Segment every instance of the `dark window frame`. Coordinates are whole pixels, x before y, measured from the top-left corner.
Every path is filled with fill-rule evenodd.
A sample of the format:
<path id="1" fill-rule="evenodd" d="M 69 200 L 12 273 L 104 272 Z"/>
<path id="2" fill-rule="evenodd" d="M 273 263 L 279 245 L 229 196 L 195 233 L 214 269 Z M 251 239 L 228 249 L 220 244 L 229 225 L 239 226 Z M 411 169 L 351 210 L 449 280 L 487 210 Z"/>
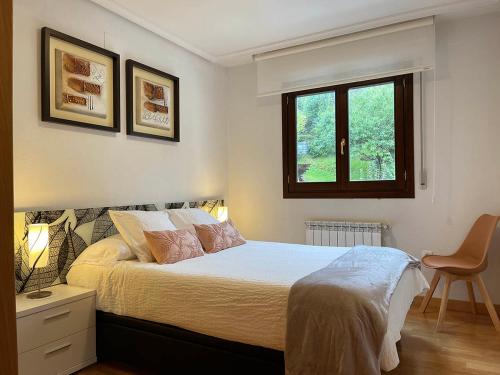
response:
<path id="1" fill-rule="evenodd" d="M 283 174 L 283 198 L 415 198 L 414 175 L 413 122 L 413 74 L 402 75 L 300 91 L 286 93 L 282 94 L 282 128 Z M 394 82 L 395 88 L 395 139 L 396 179 L 392 181 L 349 181 L 349 139 L 348 116 L 348 89 L 390 82 Z M 297 182 L 296 121 L 296 100 L 298 96 L 323 92 L 335 91 L 336 119 L 336 160 L 337 172 L 336 182 Z M 340 142 L 345 138 L 344 157 L 340 151 L 341 147 Z"/>

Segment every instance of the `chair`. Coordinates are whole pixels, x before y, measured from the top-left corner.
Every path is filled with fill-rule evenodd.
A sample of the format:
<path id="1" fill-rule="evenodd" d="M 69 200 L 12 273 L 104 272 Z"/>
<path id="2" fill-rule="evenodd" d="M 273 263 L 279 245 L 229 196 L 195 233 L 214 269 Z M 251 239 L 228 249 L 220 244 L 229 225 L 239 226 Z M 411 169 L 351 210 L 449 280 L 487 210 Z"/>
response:
<path id="1" fill-rule="evenodd" d="M 477 312 L 473 288 L 473 282 L 476 282 L 488 311 L 496 330 L 500 332 L 500 322 L 497 313 L 481 277 L 479 274 L 487 268 L 487 252 L 500 217 L 484 214 L 477 219 L 461 246 L 453 255 L 445 256 L 430 255 L 422 258 L 422 262 L 426 267 L 436 269 L 430 288 L 423 301 L 419 309 L 420 312 L 424 313 L 441 278 L 445 278 L 445 284 L 442 296 L 436 331 L 440 331 L 444 321 L 447 307 L 449 290 L 452 282 L 458 280 L 466 280 L 468 293 L 473 315 Z"/>

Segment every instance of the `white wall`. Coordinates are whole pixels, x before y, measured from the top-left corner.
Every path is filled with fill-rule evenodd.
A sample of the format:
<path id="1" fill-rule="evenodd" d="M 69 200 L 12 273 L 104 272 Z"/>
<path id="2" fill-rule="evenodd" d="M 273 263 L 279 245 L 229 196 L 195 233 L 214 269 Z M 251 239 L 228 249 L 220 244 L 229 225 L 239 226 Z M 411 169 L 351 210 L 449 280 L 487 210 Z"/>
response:
<path id="1" fill-rule="evenodd" d="M 117 204 L 163 202 L 224 196 L 226 185 L 226 138 L 225 97 L 227 79 L 225 70 L 210 63 L 119 17 L 88 1 L 82 0 L 15 0 L 14 5 L 14 157 L 15 203 L 16 209 L 37 208 L 95 207 Z M 121 54 L 121 133 L 117 134 L 95 130 L 87 130 L 65 125 L 40 122 L 40 30 L 44 25 Z M 177 143 L 126 136 L 125 131 L 125 61 L 128 57 L 180 77 L 180 115 L 181 143 Z"/>
<path id="2" fill-rule="evenodd" d="M 475 218 L 485 211 L 500 216 L 500 13 L 492 15 L 449 21 L 438 20 L 437 29 L 436 136 L 433 136 L 433 87 L 432 73 L 426 75 L 425 93 L 426 101 L 425 158 L 428 165 L 429 185 L 427 190 L 416 190 L 416 199 L 283 199 L 282 190 L 281 108 L 279 97 L 256 99 L 256 68 L 254 64 L 229 69 L 228 138 L 228 202 L 232 217 L 247 238 L 303 243 L 305 239 L 304 220 L 338 218 L 381 220 L 392 224 L 392 231 L 386 243 L 406 250 L 420 257 L 422 250 L 429 249 L 441 254 L 449 254 L 458 246 Z M 500 235 L 496 235 L 490 258 L 490 267 L 484 278 L 496 303 L 500 303 L 499 273 L 500 269 Z M 416 125 L 416 165 L 418 182 L 419 133 Z M 462 298 L 464 294 L 462 286 L 453 286 L 453 297 Z M 436 142 L 435 164 L 433 160 L 433 142 Z"/>
<path id="3" fill-rule="evenodd" d="M 102 205 L 171 201 L 224 196 L 225 191 L 231 215 L 247 238 L 304 243 L 304 220 L 338 218 L 381 220 L 392 224 L 392 232 L 385 242 L 419 256 L 424 248 L 446 255 L 458 246 L 475 217 L 484 212 L 500 214 L 500 31 L 500 14 L 437 23 L 436 137 L 432 130 L 434 88 L 431 77 L 426 77 L 426 161 L 428 165 L 429 185 L 427 190 L 417 190 L 415 199 L 364 200 L 360 199 L 283 200 L 282 195 L 281 111 L 279 98 L 256 99 L 256 70 L 254 64 L 230 69 L 228 88 L 226 71 L 85 0 L 16 0 L 14 6 L 14 138 L 15 204 L 17 209 L 35 208 L 94 207 Z M 47 26 L 121 54 L 121 133 L 117 134 L 40 122 L 40 29 Z M 181 139 L 180 144 L 125 136 L 125 89 L 124 60 L 132 58 L 180 77 Z M 496 274 L 500 272 L 500 235 L 496 235 L 485 278 L 496 303 L 500 303 L 500 290 Z M 463 297 L 463 290 L 455 286 L 455 297 Z M 418 128 L 416 134 L 416 159 L 418 155 Z M 435 164 L 432 150 L 436 141 Z"/>

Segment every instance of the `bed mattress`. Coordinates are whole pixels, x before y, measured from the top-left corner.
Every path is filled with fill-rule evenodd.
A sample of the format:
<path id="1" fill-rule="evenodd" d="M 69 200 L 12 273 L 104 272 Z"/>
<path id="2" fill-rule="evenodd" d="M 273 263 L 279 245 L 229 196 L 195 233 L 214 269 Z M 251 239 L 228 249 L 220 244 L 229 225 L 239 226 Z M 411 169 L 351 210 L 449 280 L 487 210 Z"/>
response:
<path id="1" fill-rule="evenodd" d="M 245 245 L 172 264 L 141 263 L 137 261 L 119 261 L 107 265 L 81 264 L 73 266 L 67 276 L 67 284 L 95 289 L 97 293 L 97 310 L 171 325 L 223 339 L 280 350 L 284 350 L 285 344 L 287 300 L 289 291 L 294 282 L 307 275 L 326 266 L 350 249 L 345 247 L 324 247 L 256 241 L 248 241 Z M 407 314 L 414 297 L 428 287 L 427 282 L 419 269 L 409 269 L 404 272 L 391 300 L 388 319 L 388 328 L 384 341 L 381 357 L 381 369 L 388 371 L 396 367 L 399 361 L 396 345 Z"/>

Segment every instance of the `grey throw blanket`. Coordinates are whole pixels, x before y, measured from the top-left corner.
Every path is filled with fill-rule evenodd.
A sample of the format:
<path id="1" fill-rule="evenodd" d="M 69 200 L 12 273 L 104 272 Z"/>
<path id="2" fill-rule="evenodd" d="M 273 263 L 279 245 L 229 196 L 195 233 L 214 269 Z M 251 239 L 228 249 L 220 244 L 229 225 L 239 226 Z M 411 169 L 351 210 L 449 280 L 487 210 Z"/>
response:
<path id="1" fill-rule="evenodd" d="M 367 375 L 380 374 L 379 358 L 387 326 L 390 299 L 404 271 L 409 267 L 419 267 L 419 261 L 399 250 L 390 248 L 359 246 L 353 248 L 327 266 L 299 280 L 292 286 L 288 301 L 285 363 L 287 375 L 342 375 Z"/>

